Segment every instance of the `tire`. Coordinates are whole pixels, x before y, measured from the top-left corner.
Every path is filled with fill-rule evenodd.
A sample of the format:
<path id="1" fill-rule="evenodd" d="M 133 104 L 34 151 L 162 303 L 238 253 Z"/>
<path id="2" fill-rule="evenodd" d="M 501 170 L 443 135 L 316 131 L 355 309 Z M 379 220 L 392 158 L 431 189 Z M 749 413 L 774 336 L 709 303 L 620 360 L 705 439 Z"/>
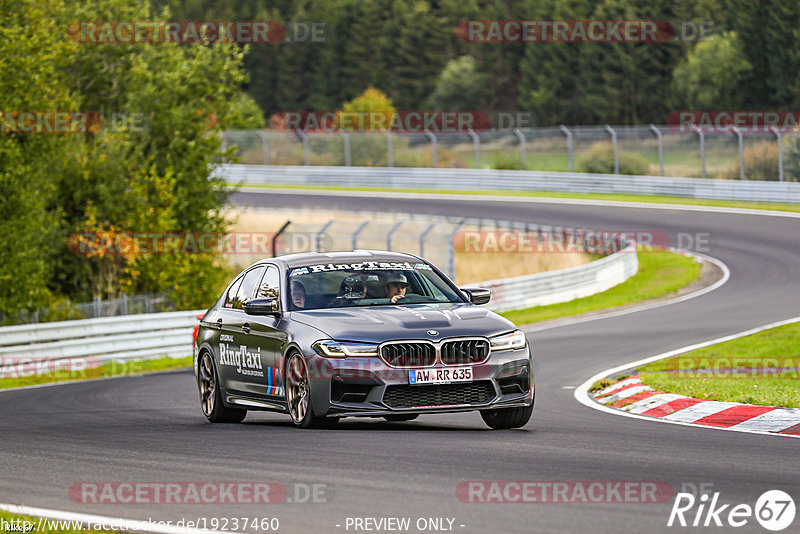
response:
<path id="1" fill-rule="evenodd" d="M 393 422 L 399 422 L 410 421 L 415 419 L 419 417 L 419 414 L 393 414 L 384 416 L 383 416 L 386 421 Z"/>
<path id="2" fill-rule="evenodd" d="M 307 366 L 304 358 L 298 353 L 293 353 L 287 360 L 285 370 L 285 394 L 288 411 L 296 427 L 305 429 L 310 428 L 334 428 L 338 422 L 338 418 L 319 417 L 314 414 L 313 403 L 311 403 L 311 392 Z"/>
<path id="3" fill-rule="evenodd" d="M 243 421 L 247 414 L 247 410 L 229 408 L 224 405 L 219 385 L 218 375 L 216 371 L 216 367 L 212 355 L 208 352 L 203 352 L 198 363 L 198 386 L 200 395 L 201 409 L 207 420 L 211 423 L 238 423 Z"/>
<path id="4" fill-rule="evenodd" d="M 481 415 L 485 423 L 491 428 L 496 430 L 518 428 L 525 426 L 529 421 L 532 415 L 534 407 L 534 398 L 531 402 L 531 406 L 498 409 L 481 411 Z"/>

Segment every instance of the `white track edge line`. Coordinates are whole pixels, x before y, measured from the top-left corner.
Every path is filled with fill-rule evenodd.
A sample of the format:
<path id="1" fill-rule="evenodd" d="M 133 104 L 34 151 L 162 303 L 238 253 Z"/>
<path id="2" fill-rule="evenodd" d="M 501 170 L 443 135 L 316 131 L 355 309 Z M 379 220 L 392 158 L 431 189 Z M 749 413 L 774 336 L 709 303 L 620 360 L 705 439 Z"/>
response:
<path id="1" fill-rule="evenodd" d="M 546 325 L 524 327 L 520 328 L 526 333 L 532 333 L 587 322 L 615 317 L 645 311 L 679 303 L 699 297 L 717 289 L 729 281 L 730 277 L 730 270 L 724 262 L 711 256 L 699 253 L 670 248 L 669 251 L 702 259 L 717 266 L 723 273 L 722 277 L 713 284 L 690 293 L 669 299 L 653 302 L 648 304 L 638 305 L 616 311 L 572 319 L 567 319 Z"/>
<path id="2" fill-rule="evenodd" d="M 243 186 L 237 188 L 234 192 L 274 194 L 321 195 L 335 196 L 396 198 L 430 200 L 468 200 L 484 202 L 505 202 L 584 205 L 607 207 L 620 207 L 650 209 L 692 211 L 747 215 L 758 215 L 778 217 L 800 218 L 800 213 L 765 209 L 681 204 L 585 199 L 553 197 L 541 197 L 452 193 L 420 193 L 384 191 L 335 190 L 319 189 L 293 189 L 289 187 L 263 187 Z"/>
<path id="3" fill-rule="evenodd" d="M 0 509 L 14 514 L 27 515 L 63 521 L 79 521 L 83 524 L 100 525 L 111 528 L 113 525 L 113 530 L 132 532 L 150 532 L 162 534 L 194 534 L 216 532 L 211 530 L 194 529 L 169 525 L 162 525 L 160 520 L 150 521 L 127 519 L 42 508 L 19 505 L 0 503 Z"/>
<path id="4" fill-rule="evenodd" d="M 792 438 L 800 438 L 800 436 L 764 431 L 741 429 L 737 429 L 730 427 L 716 427 L 678 421 L 674 421 L 631 413 L 600 404 L 592 399 L 589 395 L 589 389 L 596 381 L 622 371 L 666 358 L 724 342 L 755 334 L 770 329 L 794 323 L 800 322 L 800 317 L 795 317 L 718 338 L 703 342 L 683 347 L 611 368 L 596 374 L 583 383 L 574 390 L 574 398 L 584 406 L 615 415 L 655 422 L 688 426 L 698 428 L 718 430 Z"/>

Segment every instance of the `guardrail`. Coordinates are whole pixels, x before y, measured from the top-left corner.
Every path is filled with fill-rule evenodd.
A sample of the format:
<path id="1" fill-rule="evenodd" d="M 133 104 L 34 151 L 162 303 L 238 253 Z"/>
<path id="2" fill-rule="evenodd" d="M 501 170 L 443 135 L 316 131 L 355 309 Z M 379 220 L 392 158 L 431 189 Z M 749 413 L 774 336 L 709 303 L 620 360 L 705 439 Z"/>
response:
<path id="1" fill-rule="evenodd" d="M 638 269 L 638 258 L 635 243 L 629 242 L 622 250 L 590 263 L 566 269 L 511 278 L 483 282 L 475 285 L 492 290 L 492 299 L 487 307 L 497 312 L 560 303 L 592 295 L 606 290 L 623 282 L 635 274 Z"/>
<path id="2" fill-rule="evenodd" d="M 206 310 L 187 311 L 133 315 L 47 323 L 12 326 L 0 328 L 0 376 L 22 376 L 52 372 L 55 368 L 78 370 L 99 366 L 108 361 L 122 361 L 150 359 L 164 357 L 181 358 L 192 354 L 191 338 L 193 329 L 197 324 L 197 315 Z"/>
<path id="3" fill-rule="evenodd" d="M 541 191 L 672 196 L 688 198 L 743 201 L 800 203 L 800 182 L 774 182 L 617 175 L 562 172 L 518 171 L 471 169 L 390 168 L 370 167 L 235 165 L 223 165 L 215 171 L 216 175 L 223 176 L 231 183 L 246 185 L 300 185 L 402 189 L 461 190 L 480 190 Z"/>

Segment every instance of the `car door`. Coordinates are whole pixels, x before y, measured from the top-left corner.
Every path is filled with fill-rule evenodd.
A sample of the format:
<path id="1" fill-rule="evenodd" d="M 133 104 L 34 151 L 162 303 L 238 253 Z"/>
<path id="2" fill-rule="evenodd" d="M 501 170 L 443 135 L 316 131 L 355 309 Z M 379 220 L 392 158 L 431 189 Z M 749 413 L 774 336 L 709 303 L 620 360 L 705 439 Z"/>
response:
<path id="1" fill-rule="evenodd" d="M 232 285 L 217 322 L 221 324 L 217 351 L 219 364 L 218 371 L 225 388 L 231 392 L 250 395 L 257 394 L 264 380 L 263 362 L 261 357 L 262 349 L 258 344 L 257 339 L 251 336 L 251 324 L 254 318 L 245 314 L 243 306 L 246 301 L 251 299 L 266 268 L 264 265 L 258 265 L 244 272 L 241 276 L 241 281 Z"/>
<path id="2" fill-rule="evenodd" d="M 262 349 L 260 353 L 263 369 L 263 378 L 254 391 L 269 398 L 283 397 L 283 388 L 282 373 L 280 369 L 282 349 L 288 335 L 278 327 L 281 320 L 279 315 L 271 316 L 249 316 L 248 321 L 252 342 Z M 254 298 L 272 298 L 276 301 L 278 311 L 282 311 L 281 304 L 280 271 L 275 265 L 268 264 L 265 272 Z"/>

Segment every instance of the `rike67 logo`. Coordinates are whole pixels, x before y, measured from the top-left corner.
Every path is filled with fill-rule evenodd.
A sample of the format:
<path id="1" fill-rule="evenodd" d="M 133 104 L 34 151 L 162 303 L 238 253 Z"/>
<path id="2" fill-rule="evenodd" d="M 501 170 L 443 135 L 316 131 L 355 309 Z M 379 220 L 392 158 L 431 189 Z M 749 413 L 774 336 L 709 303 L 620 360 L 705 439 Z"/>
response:
<path id="1" fill-rule="evenodd" d="M 757 500 L 754 506 L 742 503 L 734 505 L 720 502 L 720 492 L 704 493 L 697 497 L 692 493 L 678 492 L 666 526 L 718 527 L 729 526 L 738 528 L 751 523 L 753 519 L 764 528 L 771 531 L 781 531 L 791 525 L 795 518 L 796 510 L 794 501 L 790 495 L 780 490 L 770 490 L 762 494 Z"/>

